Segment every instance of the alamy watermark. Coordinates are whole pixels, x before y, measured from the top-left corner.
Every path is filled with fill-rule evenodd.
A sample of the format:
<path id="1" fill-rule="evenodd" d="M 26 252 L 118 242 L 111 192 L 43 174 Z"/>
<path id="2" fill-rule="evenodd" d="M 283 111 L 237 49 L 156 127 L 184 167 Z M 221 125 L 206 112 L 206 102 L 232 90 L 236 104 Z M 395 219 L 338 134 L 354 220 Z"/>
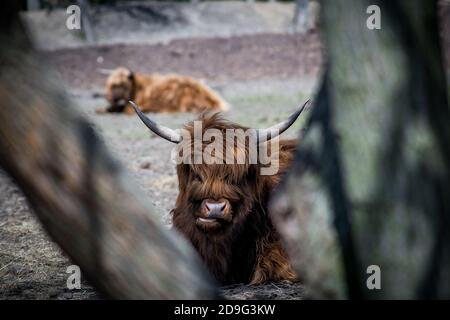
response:
<path id="1" fill-rule="evenodd" d="M 77 5 L 71 5 L 67 7 L 66 12 L 69 15 L 66 20 L 66 27 L 70 30 L 80 30 L 81 28 L 81 10 L 79 6 Z"/>
<path id="2" fill-rule="evenodd" d="M 371 15 L 366 19 L 366 25 L 369 30 L 377 30 L 381 29 L 381 10 L 379 6 L 377 5 L 371 5 L 367 7 L 366 12 L 366 13 Z"/>
<path id="3" fill-rule="evenodd" d="M 380 290 L 381 288 L 381 268 L 377 265 L 371 265 L 367 267 L 366 273 L 370 275 L 367 279 L 366 281 L 366 285 L 369 290 Z"/>
<path id="4" fill-rule="evenodd" d="M 67 279 L 66 281 L 66 285 L 69 290 L 77 289 L 81 289 L 81 270 L 79 266 L 77 265 L 71 265 L 67 267 L 66 272 L 66 273 L 70 274 Z"/>

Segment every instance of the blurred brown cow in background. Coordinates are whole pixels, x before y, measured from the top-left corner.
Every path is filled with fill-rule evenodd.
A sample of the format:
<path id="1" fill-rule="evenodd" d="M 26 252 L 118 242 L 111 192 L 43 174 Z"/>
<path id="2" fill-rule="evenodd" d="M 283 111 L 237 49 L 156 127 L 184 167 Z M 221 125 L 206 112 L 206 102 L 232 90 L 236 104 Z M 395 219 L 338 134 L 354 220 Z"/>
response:
<path id="1" fill-rule="evenodd" d="M 96 111 L 100 113 L 109 112 L 123 112 L 128 114 L 133 113 L 133 109 L 127 101 L 132 100 L 139 104 L 142 111 L 147 112 L 199 112 L 207 110 L 227 111 L 229 108 L 228 104 L 215 92 L 209 87 L 190 77 L 186 77 L 173 74 L 169 75 L 154 74 L 148 75 L 133 72 L 126 68 L 121 67 L 109 72 L 110 74 L 106 82 L 106 98 L 110 105 L 106 108 Z"/>

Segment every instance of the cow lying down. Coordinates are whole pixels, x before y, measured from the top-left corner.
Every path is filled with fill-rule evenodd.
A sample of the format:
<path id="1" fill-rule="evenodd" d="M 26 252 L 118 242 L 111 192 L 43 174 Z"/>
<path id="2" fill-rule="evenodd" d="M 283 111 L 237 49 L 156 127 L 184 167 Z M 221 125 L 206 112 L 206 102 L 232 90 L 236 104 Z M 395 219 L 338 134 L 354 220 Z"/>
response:
<path id="1" fill-rule="evenodd" d="M 123 67 L 120 67 L 111 71 L 107 70 L 103 70 L 103 74 L 108 72 L 109 76 L 106 82 L 105 95 L 109 103 L 108 107 L 97 110 L 98 113 L 113 112 L 133 113 L 133 110 L 128 101 L 131 100 L 137 102 L 143 112 L 163 112 L 167 113 L 178 112 L 199 112 L 207 110 L 227 111 L 230 107 L 219 95 L 206 85 L 190 77 L 185 77 L 177 75 L 168 75 L 154 74 L 150 75 L 135 73 Z"/>
<path id="2" fill-rule="evenodd" d="M 290 165 L 297 144 L 297 140 L 281 140 L 277 136 L 290 127 L 305 108 L 306 103 L 285 121 L 268 129 L 250 129 L 222 119 L 219 114 L 201 115 L 197 122 L 190 122 L 181 130 L 173 130 L 156 123 L 141 112 L 135 104 L 131 102 L 137 114 L 147 127 L 156 134 L 169 141 L 177 144 L 175 155 L 180 156 L 177 162 L 177 171 L 179 186 L 179 193 L 172 214 L 173 226 L 191 242 L 210 271 L 221 284 L 248 283 L 257 284 L 269 281 L 284 280 L 296 281 L 297 277 L 281 244 L 279 235 L 275 229 L 267 210 L 269 197 Z M 276 173 L 262 175 L 262 169 L 268 165 L 250 159 L 250 143 L 243 143 L 236 138 L 228 149 L 226 132 L 240 131 L 250 132 L 248 142 L 252 136 L 259 146 L 266 146 L 268 152 L 277 163 L 278 169 Z M 244 161 L 235 163 L 223 162 L 205 163 L 206 153 L 217 155 L 224 150 L 227 158 L 232 149 L 231 161 L 242 156 L 247 156 Z M 210 152 L 210 141 L 220 139 L 221 132 L 224 140 L 221 149 Z M 195 162 L 195 150 L 199 151 L 205 158 Z M 210 139 L 213 132 L 214 138 Z"/>

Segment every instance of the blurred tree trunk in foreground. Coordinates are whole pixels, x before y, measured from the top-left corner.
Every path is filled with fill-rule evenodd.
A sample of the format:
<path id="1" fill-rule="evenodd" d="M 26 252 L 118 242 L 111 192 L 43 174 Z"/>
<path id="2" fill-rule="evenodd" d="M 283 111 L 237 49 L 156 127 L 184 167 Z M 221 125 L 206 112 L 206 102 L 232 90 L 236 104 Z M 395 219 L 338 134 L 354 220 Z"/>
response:
<path id="1" fill-rule="evenodd" d="M 301 142 L 293 170 L 272 205 L 279 228 L 283 234 L 299 273 L 313 297 L 388 298 L 450 298 L 450 132 L 450 116 L 447 98 L 447 88 L 438 35 L 436 1 L 380 1 L 339 0 L 322 2 L 323 33 L 328 52 L 329 65 L 315 103 L 306 135 Z M 371 30 L 366 27 L 367 7 L 375 3 L 381 8 L 381 30 Z M 368 290 L 366 282 L 370 275 L 366 272 L 369 265 L 378 265 L 381 271 L 381 290 Z"/>
<path id="2" fill-rule="evenodd" d="M 0 53 L 0 164 L 15 180 L 27 197 L 33 209 L 51 236 L 81 268 L 92 284 L 110 298 L 174 298 L 178 299 L 215 298 L 216 292 L 208 274 L 192 247 L 177 234 L 164 228 L 154 208 L 138 193 L 121 167 L 111 156 L 85 119 L 81 117 L 62 90 L 57 77 L 39 55 L 32 50 L 24 31 L 17 21 L 16 1 L 12 0 L 5 4 L 0 23 L 0 42 L 2 46 Z"/>

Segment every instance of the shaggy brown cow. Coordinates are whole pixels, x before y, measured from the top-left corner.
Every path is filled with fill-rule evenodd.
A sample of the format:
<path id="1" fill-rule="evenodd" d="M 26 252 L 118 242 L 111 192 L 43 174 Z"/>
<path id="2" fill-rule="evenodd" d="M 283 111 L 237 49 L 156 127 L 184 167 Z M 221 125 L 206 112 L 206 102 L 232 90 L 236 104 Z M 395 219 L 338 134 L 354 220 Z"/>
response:
<path id="1" fill-rule="evenodd" d="M 297 278 L 289 262 L 288 257 L 280 242 L 280 238 L 267 212 L 267 205 L 270 194 L 278 184 L 282 176 L 289 167 L 297 144 L 297 140 L 279 140 L 279 172 L 273 176 L 261 175 L 260 170 L 263 165 L 258 162 L 252 164 L 247 156 L 245 163 L 237 164 L 216 163 L 212 164 L 197 163 L 191 164 L 183 162 L 176 165 L 179 185 L 179 192 L 172 218 L 173 226 L 185 236 L 194 246 L 210 271 L 221 284 L 246 283 L 259 284 L 267 281 L 284 280 L 295 281 Z M 192 122 L 186 125 L 183 136 L 177 131 L 159 125 L 145 115 L 132 103 L 138 115 L 148 128 L 161 137 L 180 145 L 186 142 L 189 150 L 195 145 L 195 126 Z M 247 128 L 222 119 L 219 114 L 201 115 L 202 135 L 211 128 L 223 133 L 229 129 L 239 129 L 246 130 Z M 255 130 L 259 138 L 258 145 L 274 138 L 292 125 L 305 107 L 306 103 L 290 116 L 288 120 L 266 130 Z M 249 155 L 249 146 L 232 142 L 235 154 L 243 153 Z M 204 152 L 207 145 L 202 137 L 199 143 Z"/>
<path id="2" fill-rule="evenodd" d="M 162 75 L 158 74 L 146 75 L 132 72 L 126 68 L 120 67 L 111 72 L 106 83 L 106 97 L 111 106 L 96 111 L 100 113 L 107 112 L 116 112 L 133 113 L 133 109 L 128 102 L 130 100 L 136 101 L 143 112 L 196 112 L 208 110 L 212 110 L 225 111 L 229 109 L 228 105 L 220 96 L 207 86 L 192 78 L 175 75 Z"/>

